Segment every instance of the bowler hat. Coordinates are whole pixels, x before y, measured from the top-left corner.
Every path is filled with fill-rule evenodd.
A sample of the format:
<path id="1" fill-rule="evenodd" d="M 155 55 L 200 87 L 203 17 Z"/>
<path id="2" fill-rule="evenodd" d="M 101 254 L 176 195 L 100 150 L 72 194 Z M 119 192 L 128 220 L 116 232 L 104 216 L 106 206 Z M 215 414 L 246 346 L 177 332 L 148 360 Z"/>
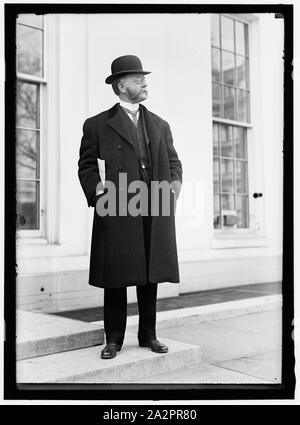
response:
<path id="1" fill-rule="evenodd" d="M 141 61 L 137 56 L 131 55 L 127 55 L 116 58 L 112 63 L 111 66 L 111 75 L 105 79 L 106 84 L 111 84 L 115 79 L 127 74 L 137 73 L 140 74 L 149 74 L 150 72 L 143 70 Z"/>

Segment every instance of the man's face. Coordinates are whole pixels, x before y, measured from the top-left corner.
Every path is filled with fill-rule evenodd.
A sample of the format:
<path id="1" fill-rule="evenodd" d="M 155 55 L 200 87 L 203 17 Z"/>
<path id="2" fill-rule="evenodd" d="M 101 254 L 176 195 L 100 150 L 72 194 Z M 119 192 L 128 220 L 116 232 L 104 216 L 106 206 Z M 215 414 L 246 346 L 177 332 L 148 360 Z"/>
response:
<path id="1" fill-rule="evenodd" d="M 145 100 L 148 96 L 148 93 L 146 89 L 147 86 L 145 76 L 142 74 L 131 74 L 124 77 L 124 81 L 123 86 L 126 91 L 124 93 L 130 102 L 135 103 L 141 102 Z"/>

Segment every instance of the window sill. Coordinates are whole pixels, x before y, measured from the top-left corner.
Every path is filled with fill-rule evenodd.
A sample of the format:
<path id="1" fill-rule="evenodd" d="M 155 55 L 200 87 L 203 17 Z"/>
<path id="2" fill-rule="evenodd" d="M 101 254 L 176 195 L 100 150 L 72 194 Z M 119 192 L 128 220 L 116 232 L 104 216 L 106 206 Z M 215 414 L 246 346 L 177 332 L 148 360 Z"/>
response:
<path id="1" fill-rule="evenodd" d="M 24 237 L 20 236 L 18 237 L 17 246 L 30 245 L 43 245 L 48 244 L 48 243 L 47 239 L 40 237 Z"/>
<path id="2" fill-rule="evenodd" d="M 246 234 L 239 235 L 233 234 L 218 234 L 220 235 L 215 235 L 211 242 L 211 249 L 236 248 L 241 248 L 246 247 L 244 248 L 255 247 L 268 247 L 269 243 L 268 238 L 264 237 L 260 237 L 256 235 Z"/>
<path id="3" fill-rule="evenodd" d="M 63 256 L 68 255 L 68 248 L 66 244 L 49 243 L 46 239 L 42 238 L 20 238 L 16 245 L 16 252 L 17 258 L 21 259 L 26 258 L 42 258 L 56 256 Z"/>

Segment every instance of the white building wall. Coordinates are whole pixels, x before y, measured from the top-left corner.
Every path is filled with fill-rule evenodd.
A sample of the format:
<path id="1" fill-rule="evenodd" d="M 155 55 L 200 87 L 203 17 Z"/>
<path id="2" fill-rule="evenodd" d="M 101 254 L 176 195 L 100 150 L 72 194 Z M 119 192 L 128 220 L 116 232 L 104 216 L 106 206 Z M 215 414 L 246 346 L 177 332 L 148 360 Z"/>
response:
<path id="1" fill-rule="evenodd" d="M 282 118 L 283 75 L 282 62 L 283 35 L 282 20 L 275 20 L 272 15 L 260 15 L 250 23 L 250 63 L 253 128 L 249 130 L 250 192 L 263 192 L 263 198 L 250 199 L 256 234 L 228 235 L 216 238 L 213 227 L 213 197 L 212 140 L 210 45 L 210 15 L 185 14 L 147 15 L 68 15 L 50 16 L 50 23 L 57 31 L 49 40 L 49 56 L 57 59 L 48 65 L 51 71 L 55 66 L 58 73 L 52 72 L 48 86 L 48 104 L 50 110 L 55 109 L 58 113 L 51 115 L 48 123 L 52 137 L 48 143 L 57 147 L 57 164 L 49 172 L 49 176 L 58 180 L 58 190 L 48 201 L 58 204 L 56 219 L 48 226 L 55 226 L 55 244 L 21 242 L 17 248 L 18 278 L 17 296 L 20 308 L 47 311 L 64 310 L 102 305 L 103 290 L 87 285 L 93 209 L 88 207 L 77 176 L 77 165 L 83 123 L 86 118 L 109 108 L 118 101 L 111 88 L 103 82 L 110 72 L 110 64 L 115 57 L 125 54 L 135 54 L 141 58 L 145 69 L 153 72 L 147 76 L 149 96 L 145 103 L 146 107 L 168 121 L 172 130 L 175 146 L 182 162 L 184 183 L 177 209 L 177 240 L 181 281 L 180 285 L 167 283 L 159 285 L 159 296 L 171 296 L 183 292 L 196 291 L 228 286 L 281 280 L 282 210 Z M 199 202 L 196 218 L 184 216 L 190 190 L 197 190 Z M 135 301 L 135 288 L 129 288 L 129 301 Z M 192 200 L 197 198 L 194 191 Z"/>

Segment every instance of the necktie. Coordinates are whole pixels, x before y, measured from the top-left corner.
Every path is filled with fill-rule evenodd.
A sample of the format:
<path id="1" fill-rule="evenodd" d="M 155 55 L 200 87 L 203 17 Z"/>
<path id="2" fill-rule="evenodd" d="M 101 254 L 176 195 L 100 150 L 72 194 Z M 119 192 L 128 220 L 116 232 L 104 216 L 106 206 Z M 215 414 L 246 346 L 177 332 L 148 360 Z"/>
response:
<path id="1" fill-rule="evenodd" d="M 136 127 L 138 122 L 137 115 L 139 111 L 138 108 L 136 111 L 132 111 L 126 108 L 122 107 L 125 111 L 133 117 L 133 122 L 135 125 Z"/>

